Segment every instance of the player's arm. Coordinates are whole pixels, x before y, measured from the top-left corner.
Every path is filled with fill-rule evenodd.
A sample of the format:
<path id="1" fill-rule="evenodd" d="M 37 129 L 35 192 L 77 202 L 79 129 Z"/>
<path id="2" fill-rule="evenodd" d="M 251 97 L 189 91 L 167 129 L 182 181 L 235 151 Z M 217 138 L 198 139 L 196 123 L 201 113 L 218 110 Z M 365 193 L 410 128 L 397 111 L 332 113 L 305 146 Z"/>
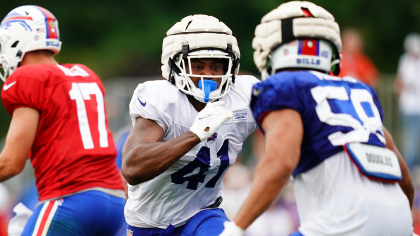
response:
<path id="1" fill-rule="evenodd" d="M 39 112 L 34 109 L 26 107 L 21 107 L 14 110 L 11 123 L 8 131 L 4 148 L 0 155 L 0 183 L 20 173 L 24 168 L 27 159 L 35 138 L 39 120 Z"/>
<path id="2" fill-rule="evenodd" d="M 290 109 L 282 109 L 284 110 L 272 111 L 262 120 L 262 127 L 265 132 L 265 153 L 257 168 L 249 194 L 243 205 L 233 220 L 240 228 L 245 229 L 259 216 L 277 199 L 281 192 L 287 184 L 292 173 L 298 163 L 300 156 L 300 151 L 303 135 L 303 126 L 300 115 L 297 111 Z"/>
<path id="3" fill-rule="evenodd" d="M 128 137 L 124 145 L 122 153 L 122 174 L 129 184 L 135 185 L 152 179 L 166 170 L 180 158 L 200 142 L 200 138 L 189 130 L 177 138 L 164 142 L 164 132 L 163 128 L 153 121 L 139 117 L 136 119 L 135 124 Z"/>
<path id="4" fill-rule="evenodd" d="M 415 192 L 415 191 L 413 182 L 412 182 L 408 167 L 403 157 L 396 146 L 391 135 L 388 131 L 388 130 L 384 128 L 384 132 L 386 141 L 386 147 L 396 153 L 397 156 L 400 164 L 402 175 L 402 179 L 399 183 L 400 186 L 403 191 L 406 195 L 412 208 L 413 204 Z"/>
<path id="5" fill-rule="evenodd" d="M 180 136 L 169 141 L 163 142 L 164 134 L 163 128 L 153 121 L 142 118 L 137 118 L 134 127 L 130 133 L 123 148 L 122 155 L 122 174 L 129 184 L 134 185 L 150 180 L 167 170 L 172 165 L 185 154 L 202 141 L 207 140 L 225 121 L 233 116 L 232 112 L 224 109 L 222 106 L 225 102 L 217 101 L 218 102 L 208 103 L 203 110 L 199 112 L 190 129 Z"/>

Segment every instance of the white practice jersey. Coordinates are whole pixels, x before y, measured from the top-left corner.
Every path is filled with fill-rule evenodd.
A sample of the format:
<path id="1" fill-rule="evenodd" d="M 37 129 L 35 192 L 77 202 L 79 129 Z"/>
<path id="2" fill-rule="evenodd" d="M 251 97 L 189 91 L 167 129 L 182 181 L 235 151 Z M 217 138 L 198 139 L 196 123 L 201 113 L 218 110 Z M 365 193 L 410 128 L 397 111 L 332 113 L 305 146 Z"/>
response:
<path id="1" fill-rule="evenodd" d="M 398 183 L 385 183 L 371 180 L 361 174 L 343 150 L 327 159 L 312 169 L 296 176 L 294 187 L 299 216 L 301 224 L 299 231 L 306 236 L 398 236 L 411 235 L 412 229 L 412 218 L 408 200 Z"/>
<path id="2" fill-rule="evenodd" d="M 143 228 L 167 228 L 169 224 L 177 227 L 183 225 L 193 216 L 202 209 L 214 203 L 217 198 L 222 195 L 223 187 L 222 178 L 228 167 L 234 163 L 238 154 L 241 150 L 244 140 L 257 128 L 249 106 L 252 86 L 259 81 L 254 76 L 237 76 L 236 81 L 231 87 L 230 92 L 219 100 L 225 102 L 224 107 L 234 113 L 233 117 L 222 125 L 210 139 L 201 142 L 163 173 L 151 180 L 134 186 L 128 184 L 128 198 L 125 208 L 126 222 L 132 226 Z M 130 113 L 134 125 L 136 118 L 141 117 L 152 120 L 161 126 L 164 131 L 164 142 L 176 138 L 188 131 L 198 113 L 189 101 L 186 95 L 175 86 L 165 80 L 144 82 L 138 86 L 134 92 L 130 105 Z"/>

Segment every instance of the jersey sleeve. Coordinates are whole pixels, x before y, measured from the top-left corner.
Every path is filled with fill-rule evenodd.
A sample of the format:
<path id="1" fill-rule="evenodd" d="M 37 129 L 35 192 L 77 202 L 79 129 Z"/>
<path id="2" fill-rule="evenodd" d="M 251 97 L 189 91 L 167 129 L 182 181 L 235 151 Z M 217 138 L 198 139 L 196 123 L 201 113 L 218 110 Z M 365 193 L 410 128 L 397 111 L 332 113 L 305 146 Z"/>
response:
<path id="1" fill-rule="evenodd" d="M 23 107 L 27 107 L 42 111 L 44 104 L 45 98 L 45 94 L 44 92 L 45 88 L 44 83 L 40 80 L 33 78 L 26 78 L 23 76 L 11 76 L 6 81 L 3 86 L 2 94 L 2 98 L 5 108 L 11 116 L 16 108 Z"/>
<path id="2" fill-rule="evenodd" d="M 157 89 L 156 89 L 147 82 L 139 85 L 135 90 L 131 101 L 129 106 L 133 127 L 135 123 L 135 120 L 139 117 L 155 121 L 158 125 L 162 127 L 165 133 L 168 129 L 170 123 L 164 112 L 161 112 L 159 108 L 162 106 L 164 106 L 163 101 L 158 99 L 159 97 Z"/>
<path id="3" fill-rule="evenodd" d="M 255 119 L 258 125 L 261 127 L 261 122 L 264 117 L 270 112 L 276 110 L 286 109 L 287 108 L 295 110 L 302 114 L 304 107 L 304 105 L 299 96 L 302 91 L 298 91 L 296 85 L 295 80 L 290 73 L 279 73 L 264 81 L 256 84 L 253 86 L 250 105 Z"/>
<path id="4" fill-rule="evenodd" d="M 384 122 L 384 113 L 383 109 L 376 92 L 372 87 L 368 86 L 366 86 L 370 89 L 369 90 L 372 95 L 374 102 L 378 109 L 382 122 L 383 124 Z"/>

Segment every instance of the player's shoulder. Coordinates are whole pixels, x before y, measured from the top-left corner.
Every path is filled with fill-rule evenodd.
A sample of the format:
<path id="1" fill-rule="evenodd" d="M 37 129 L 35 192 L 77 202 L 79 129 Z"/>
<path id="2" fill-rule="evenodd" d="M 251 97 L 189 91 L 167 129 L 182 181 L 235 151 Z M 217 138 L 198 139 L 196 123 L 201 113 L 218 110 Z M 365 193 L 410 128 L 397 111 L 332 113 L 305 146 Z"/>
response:
<path id="1" fill-rule="evenodd" d="M 153 81 L 147 81 L 139 84 L 135 90 L 134 95 L 139 99 L 144 101 L 148 101 L 156 105 L 166 103 L 171 103 L 175 102 L 179 99 L 180 93 L 179 89 L 177 87 L 166 80 L 155 80 Z"/>
<path id="2" fill-rule="evenodd" d="M 155 94 L 157 94 L 153 96 L 157 96 L 160 94 L 170 94 L 178 91 L 177 87 L 172 84 L 166 80 L 155 80 L 151 81 L 147 81 L 139 84 L 135 90 L 137 92 L 146 93 L 151 95 Z"/>
<path id="3" fill-rule="evenodd" d="M 275 74 L 269 77 L 265 80 L 261 82 L 254 85 L 254 91 L 263 91 L 272 90 L 278 92 L 294 92 L 294 90 L 301 90 L 307 88 L 313 87 L 315 85 L 319 82 L 319 78 L 317 77 L 309 71 L 284 71 Z"/>
<path id="4" fill-rule="evenodd" d="M 235 83 L 231 86 L 230 91 L 227 96 L 232 98 L 233 99 L 238 99 L 248 101 L 249 100 L 253 85 L 259 82 L 260 82 L 257 78 L 251 75 L 240 75 L 235 78 Z"/>
<path id="5" fill-rule="evenodd" d="M 44 81 L 48 80 L 49 77 L 53 70 L 52 66 L 56 66 L 57 65 L 47 64 L 37 64 L 33 65 L 26 65 L 18 67 L 8 79 L 13 80 L 21 80 L 34 79 L 40 81 Z"/>
<path id="6" fill-rule="evenodd" d="M 96 74 L 90 69 L 86 66 L 81 64 L 35 64 L 33 65 L 26 65 L 18 67 L 10 77 L 14 80 L 21 80 L 31 79 L 40 81 L 44 83 L 50 82 L 53 83 L 59 82 L 60 78 L 64 79 L 67 77 L 92 77 L 98 79 Z"/>

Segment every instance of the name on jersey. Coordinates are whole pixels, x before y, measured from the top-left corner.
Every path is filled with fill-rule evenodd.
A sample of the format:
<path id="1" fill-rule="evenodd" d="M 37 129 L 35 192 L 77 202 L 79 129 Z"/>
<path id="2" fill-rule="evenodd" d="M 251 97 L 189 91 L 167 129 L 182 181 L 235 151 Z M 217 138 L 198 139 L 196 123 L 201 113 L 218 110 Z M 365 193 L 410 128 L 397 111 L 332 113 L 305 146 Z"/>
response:
<path id="1" fill-rule="evenodd" d="M 305 64 L 314 65 L 318 65 L 320 64 L 320 60 L 319 59 L 315 59 L 303 58 L 302 59 L 298 58 L 297 60 L 297 64 Z"/>
<path id="2" fill-rule="evenodd" d="M 71 68 L 70 69 L 60 65 L 56 65 L 65 73 L 66 76 L 79 76 L 86 77 L 90 75 L 84 70 L 78 66 L 76 65 Z"/>
<path id="3" fill-rule="evenodd" d="M 234 113 L 233 118 L 233 120 L 246 120 L 248 115 L 248 113 L 246 112 L 241 112 L 237 113 Z"/>
<path id="4" fill-rule="evenodd" d="M 392 161 L 390 157 L 388 157 L 376 154 L 366 152 L 367 161 L 370 163 L 380 164 L 383 165 L 387 165 L 391 167 L 393 166 L 392 163 Z"/>
<path id="5" fill-rule="evenodd" d="M 48 46 L 59 47 L 60 45 L 60 43 L 55 41 L 46 41 L 46 46 Z"/>

